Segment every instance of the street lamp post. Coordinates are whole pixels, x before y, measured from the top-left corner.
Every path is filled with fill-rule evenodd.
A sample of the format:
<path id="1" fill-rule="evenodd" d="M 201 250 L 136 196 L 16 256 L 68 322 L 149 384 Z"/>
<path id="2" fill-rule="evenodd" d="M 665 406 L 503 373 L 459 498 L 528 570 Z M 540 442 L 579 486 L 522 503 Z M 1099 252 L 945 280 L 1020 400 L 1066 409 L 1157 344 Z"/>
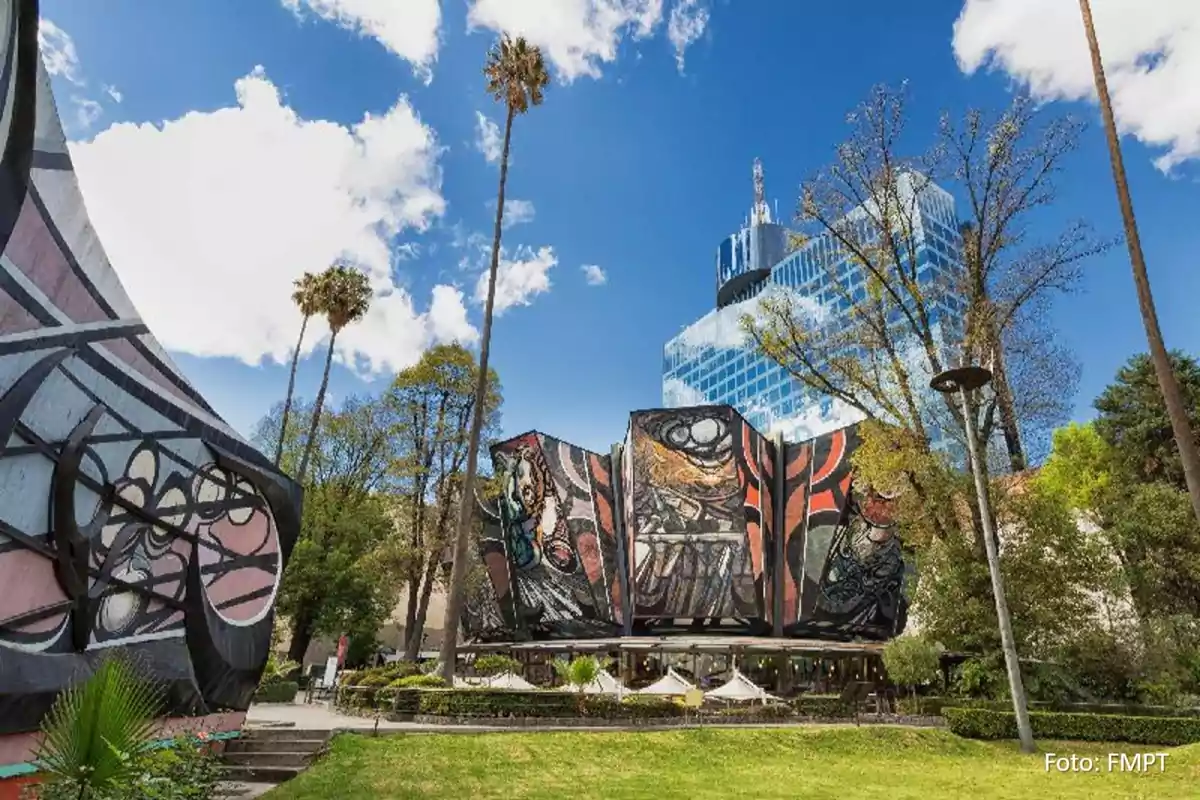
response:
<path id="1" fill-rule="evenodd" d="M 931 380 L 931 388 L 943 394 L 957 394 L 962 408 L 968 451 L 983 528 L 985 547 L 1001 637 L 1001 641 L 1022 752 L 1035 753 L 1035 747 L 1003 583 L 999 561 L 998 549 L 989 502 L 989 496 L 976 437 L 975 423 L 968 400 L 968 393 L 984 387 L 992 378 L 991 370 L 978 366 L 966 366 L 944 371 Z"/>

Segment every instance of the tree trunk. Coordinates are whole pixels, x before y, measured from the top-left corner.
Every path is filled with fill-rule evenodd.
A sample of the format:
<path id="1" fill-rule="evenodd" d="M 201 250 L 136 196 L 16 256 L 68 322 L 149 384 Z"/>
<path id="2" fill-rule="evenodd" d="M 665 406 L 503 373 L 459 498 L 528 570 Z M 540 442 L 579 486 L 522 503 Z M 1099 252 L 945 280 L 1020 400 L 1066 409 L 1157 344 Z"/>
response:
<path id="1" fill-rule="evenodd" d="M 406 605 L 403 648 L 407 653 L 409 643 L 416 625 L 418 595 L 419 591 L 420 573 L 417 569 L 408 574 L 408 585 Z"/>
<path id="2" fill-rule="evenodd" d="M 313 637 L 314 620 L 305 608 L 301 607 L 292 620 L 291 638 L 287 658 L 303 666 L 304 658 Z"/>
<path id="3" fill-rule="evenodd" d="M 441 559 L 439 553 L 431 553 L 427 555 L 428 559 L 421 588 L 412 635 L 408 637 L 405 655 L 406 660 L 414 661 L 418 659 L 426 621 L 432 590 L 436 580 L 436 571 Z"/>
<path id="4" fill-rule="evenodd" d="M 316 399 L 305 446 L 299 468 L 296 477 L 296 482 L 303 486 L 311 456 L 316 444 L 316 439 L 331 370 L 332 360 L 337 332 L 335 329 L 331 334 L 322 380 Z"/>
<path id="5" fill-rule="evenodd" d="M 302 324 L 299 335 L 297 345 L 294 351 L 290 368 L 289 379 L 281 421 L 279 437 L 274 458 L 274 465 L 278 467 L 281 460 L 293 399 L 298 361 L 303 340 L 310 315 L 305 315 L 302 320 Z"/>
<path id="6" fill-rule="evenodd" d="M 465 599 L 467 568 L 466 562 L 475 500 L 475 481 L 477 469 L 479 443 L 484 420 L 488 386 L 490 343 L 501 239 L 505 196 L 514 108 L 510 103 L 507 112 L 499 181 L 498 198 L 480 351 L 480 359 L 468 445 L 466 472 L 462 488 L 458 521 L 440 655 L 442 675 L 448 685 L 452 683 L 456 668 L 458 632 Z"/>
<path id="7" fill-rule="evenodd" d="M 1016 473 L 1024 471 L 1027 467 L 1027 459 L 1023 449 L 1014 398 L 1006 367 L 1003 347 L 993 320 L 991 324 L 993 385 L 996 392 L 999 409 L 1000 425 L 1009 458 L 1011 472 Z"/>
<path id="8" fill-rule="evenodd" d="M 1079 0 L 1089 46 L 1097 91 L 1106 132 L 1110 157 L 1140 309 L 1146 331 L 1150 354 L 1157 376 L 1181 459 L 1185 480 L 1195 516 L 1200 522 L 1200 455 L 1178 384 L 1163 339 L 1156 312 L 1124 167 L 1117 130 L 1108 90 L 1089 0 Z"/>

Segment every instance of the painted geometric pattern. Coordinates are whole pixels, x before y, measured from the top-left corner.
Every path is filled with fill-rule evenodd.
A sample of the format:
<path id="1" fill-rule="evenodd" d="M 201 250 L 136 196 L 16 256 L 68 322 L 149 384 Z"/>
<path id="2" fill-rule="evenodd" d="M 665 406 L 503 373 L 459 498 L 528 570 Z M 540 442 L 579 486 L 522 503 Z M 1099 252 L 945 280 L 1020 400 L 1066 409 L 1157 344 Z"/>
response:
<path id="1" fill-rule="evenodd" d="M 57 693 L 92 668 L 101 653 L 117 648 L 131 652 L 169 687 L 170 702 L 189 709 L 246 708 L 267 655 L 278 582 L 299 527 L 300 490 L 218 417 L 172 362 L 135 312 L 88 219 L 37 43 L 38 3 L 31 0 L 0 0 L 0 136 L 5 141 L 0 167 L 0 587 L 0 733 L 34 729 Z"/>

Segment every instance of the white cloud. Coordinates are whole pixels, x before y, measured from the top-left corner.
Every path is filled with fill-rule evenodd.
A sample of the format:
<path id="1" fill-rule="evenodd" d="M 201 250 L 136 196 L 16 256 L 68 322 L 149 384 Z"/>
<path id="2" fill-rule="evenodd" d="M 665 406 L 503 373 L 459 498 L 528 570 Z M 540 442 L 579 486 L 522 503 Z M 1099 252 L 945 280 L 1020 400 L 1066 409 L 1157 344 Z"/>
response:
<path id="1" fill-rule="evenodd" d="M 497 316 L 510 307 L 530 305 L 535 296 L 548 292 L 551 287 L 549 271 L 559 263 L 552 247 L 544 246 L 535 251 L 527 247 L 519 248 L 514 259 L 510 259 L 502 248 L 498 269 L 494 306 Z M 482 304 L 486 302 L 489 274 L 485 269 L 477 280 L 474 298 L 476 302 Z"/>
<path id="2" fill-rule="evenodd" d="M 471 0 L 468 13 L 468 24 L 471 29 L 484 29 L 527 37 L 530 43 L 539 46 L 562 82 L 567 83 L 581 77 L 599 77 L 602 65 L 616 60 L 620 43 L 627 35 L 636 40 L 651 37 L 662 24 L 664 0 Z M 692 30 L 700 16 L 707 22 L 707 12 L 694 10 L 695 0 L 678 0 L 672 15 L 673 20 L 680 6 L 685 6 L 673 30 Z M 673 34 L 671 41 L 680 53 L 681 48 Z"/>
<path id="3" fill-rule="evenodd" d="M 536 215 L 536 210 L 532 201 L 517 199 L 505 199 L 505 210 L 502 222 L 503 228 L 507 229 L 515 226 L 532 222 Z M 493 199 L 487 205 L 494 210 L 497 204 Z"/>
<path id="4" fill-rule="evenodd" d="M 687 327 L 667 345 L 668 354 L 699 350 L 704 348 L 735 349 L 748 346 L 748 339 L 741 325 L 742 316 L 755 316 L 764 301 L 787 300 L 796 314 L 804 314 L 819 322 L 828 318 L 829 311 L 815 299 L 778 284 L 770 284 L 752 298 L 711 311 Z"/>
<path id="5" fill-rule="evenodd" d="M 62 77 L 72 83 L 81 86 L 85 84 L 80 69 L 79 57 L 72 37 L 49 19 L 39 18 L 38 42 L 47 71 L 50 75 Z"/>
<path id="6" fill-rule="evenodd" d="M 255 365 L 266 357 L 286 364 L 301 322 L 290 296 L 292 281 L 305 271 L 318 271 L 341 258 L 364 269 L 378 295 L 367 318 L 338 336 L 337 359 L 366 372 L 394 371 L 412 365 L 429 344 L 449 338 L 470 338 L 461 296 L 451 287 L 434 288 L 430 310 L 421 313 L 392 276 L 392 238 L 407 229 L 422 230 L 445 211 L 435 133 L 420 120 L 404 96 L 382 115 L 369 115 L 351 128 L 331 121 L 303 119 L 283 103 L 273 84 L 260 68 L 236 82 L 237 105 L 208 112 L 192 112 L 161 125 L 118 123 L 87 142 L 72 142 L 71 151 L 92 220 L 135 305 L 165 347 L 203 357 L 227 356 Z M 302 352 L 310 354 L 328 332 L 323 320 L 313 320 Z"/>
<path id="7" fill-rule="evenodd" d="M 115 86 L 105 85 L 103 88 L 105 92 L 114 103 L 121 103 L 123 100 L 123 95 Z"/>
<path id="8" fill-rule="evenodd" d="M 103 108 L 99 103 L 93 100 L 80 96 L 72 95 L 70 99 L 75 108 L 76 114 L 76 121 L 81 129 L 87 129 L 103 114 Z"/>
<path id="9" fill-rule="evenodd" d="M 301 19 L 305 8 L 327 21 L 333 22 L 343 28 L 375 39 L 392 53 L 412 64 L 415 73 L 428 83 L 432 80 L 432 67 L 437 57 L 441 16 L 439 0 L 329 0 L 281 0 L 284 7 Z"/>
<path id="10" fill-rule="evenodd" d="M 597 286 L 604 285 L 607 281 L 607 276 L 604 270 L 598 265 L 583 265 L 580 270 L 584 273 L 587 284 L 593 286 Z"/>
<path id="11" fill-rule="evenodd" d="M 1193 0 L 1093 0 L 1093 12 L 1118 126 L 1148 145 L 1167 150 L 1155 163 L 1164 172 L 1186 160 L 1200 158 L 1200 39 L 1200 3 Z M 1091 64 L 1077 0 L 967 0 L 954 26 L 953 47 L 961 68 L 969 74 L 981 68 L 1001 69 L 1029 88 L 1039 100 L 1095 98 Z"/>
<path id="12" fill-rule="evenodd" d="M 684 69 L 686 50 L 702 36 L 708 24 L 710 13 L 707 7 L 702 4 L 702 0 L 678 0 L 670 12 L 668 24 L 668 39 L 674 48 L 678 71 L 682 73 Z"/>
<path id="13" fill-rule="evenodd" d="M 663 388 L 663 406 L 667 408 L 677 408 L 706 405 L 710 402 L 703 392 L 675 377 L 664 379 Z"/>
<path id="14" fill-rule="evenodd" d="M 476 147 L 490 164 L 498 162 L 502 154 L 503 140 L 498 125 L 481 112 L 476 112 Z"/>

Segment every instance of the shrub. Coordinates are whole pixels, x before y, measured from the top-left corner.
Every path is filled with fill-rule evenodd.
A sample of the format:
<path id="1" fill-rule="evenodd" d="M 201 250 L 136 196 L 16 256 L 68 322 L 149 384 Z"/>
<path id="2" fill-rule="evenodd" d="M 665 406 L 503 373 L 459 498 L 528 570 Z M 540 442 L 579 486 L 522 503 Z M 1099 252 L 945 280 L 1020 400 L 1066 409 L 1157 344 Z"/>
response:
<path id="1" fill-rule="evenodd" d="M 806 694 L 796 698 L 795 703 L 796 712 L 803 716 L 840 719 L 854 716 L 854 709 L 837 695 L 826 695 Z"/>
<path id="2" fill-rule="evenodd" d="M 278 681 L 260 685 L 253 697 L 255 703 L 292 703 L 299 690 L 299 683 L 288 681 Z"/>
<path id="3" fill-rule="evenodd" d="M 909 634 L 896 638 L 886 644 L 883 651 L 883 660 L 889 679 L 898 686 L 910 688 L 914 694 L 917 687 L 936 680 L 939 674 L 940 657 L 944 649 L 942 645 L 928 641 L 921 636 Z"/>
<path id="4" fill-rule="evenodd" d="M 491 676 L 509 672 L 519 673 L 521 666 L 520 662 L 512 657 L 501 655 L 484 655 L 476 658 L 473 663 L 473 669 L 478 676 Z"/>
<path id="5" fill-rule="evenodd" d="M 395 679 L 382 673 L 372 673 L 368 674 L 360 674 L 353 685 L 360 687 L 380 688 L 388 685 Z"/>
<path id="6" fill-rule="evenodd" d="M 446 687 L 446 683 L 444 679 L 436 675 L 424 674 L 418 674 L 399 678 L 387 685 L 391 688 L 442 688 Z"/>
<path id="7" fill-rule="evenodd" d="M 1180 717 L 1158 717 L 1060 713 L 1052 712 L 1030 712 L 1032 730 L 1036 737 L 1046 739 L 1162 745 L 1174 746 L 1200 742 L 1200 719 Z M 1015 713 L 974 708 L 945 708 L 944 713 L 949 729 L 958 736 L 977 739 L 1017 739 Z"/>

